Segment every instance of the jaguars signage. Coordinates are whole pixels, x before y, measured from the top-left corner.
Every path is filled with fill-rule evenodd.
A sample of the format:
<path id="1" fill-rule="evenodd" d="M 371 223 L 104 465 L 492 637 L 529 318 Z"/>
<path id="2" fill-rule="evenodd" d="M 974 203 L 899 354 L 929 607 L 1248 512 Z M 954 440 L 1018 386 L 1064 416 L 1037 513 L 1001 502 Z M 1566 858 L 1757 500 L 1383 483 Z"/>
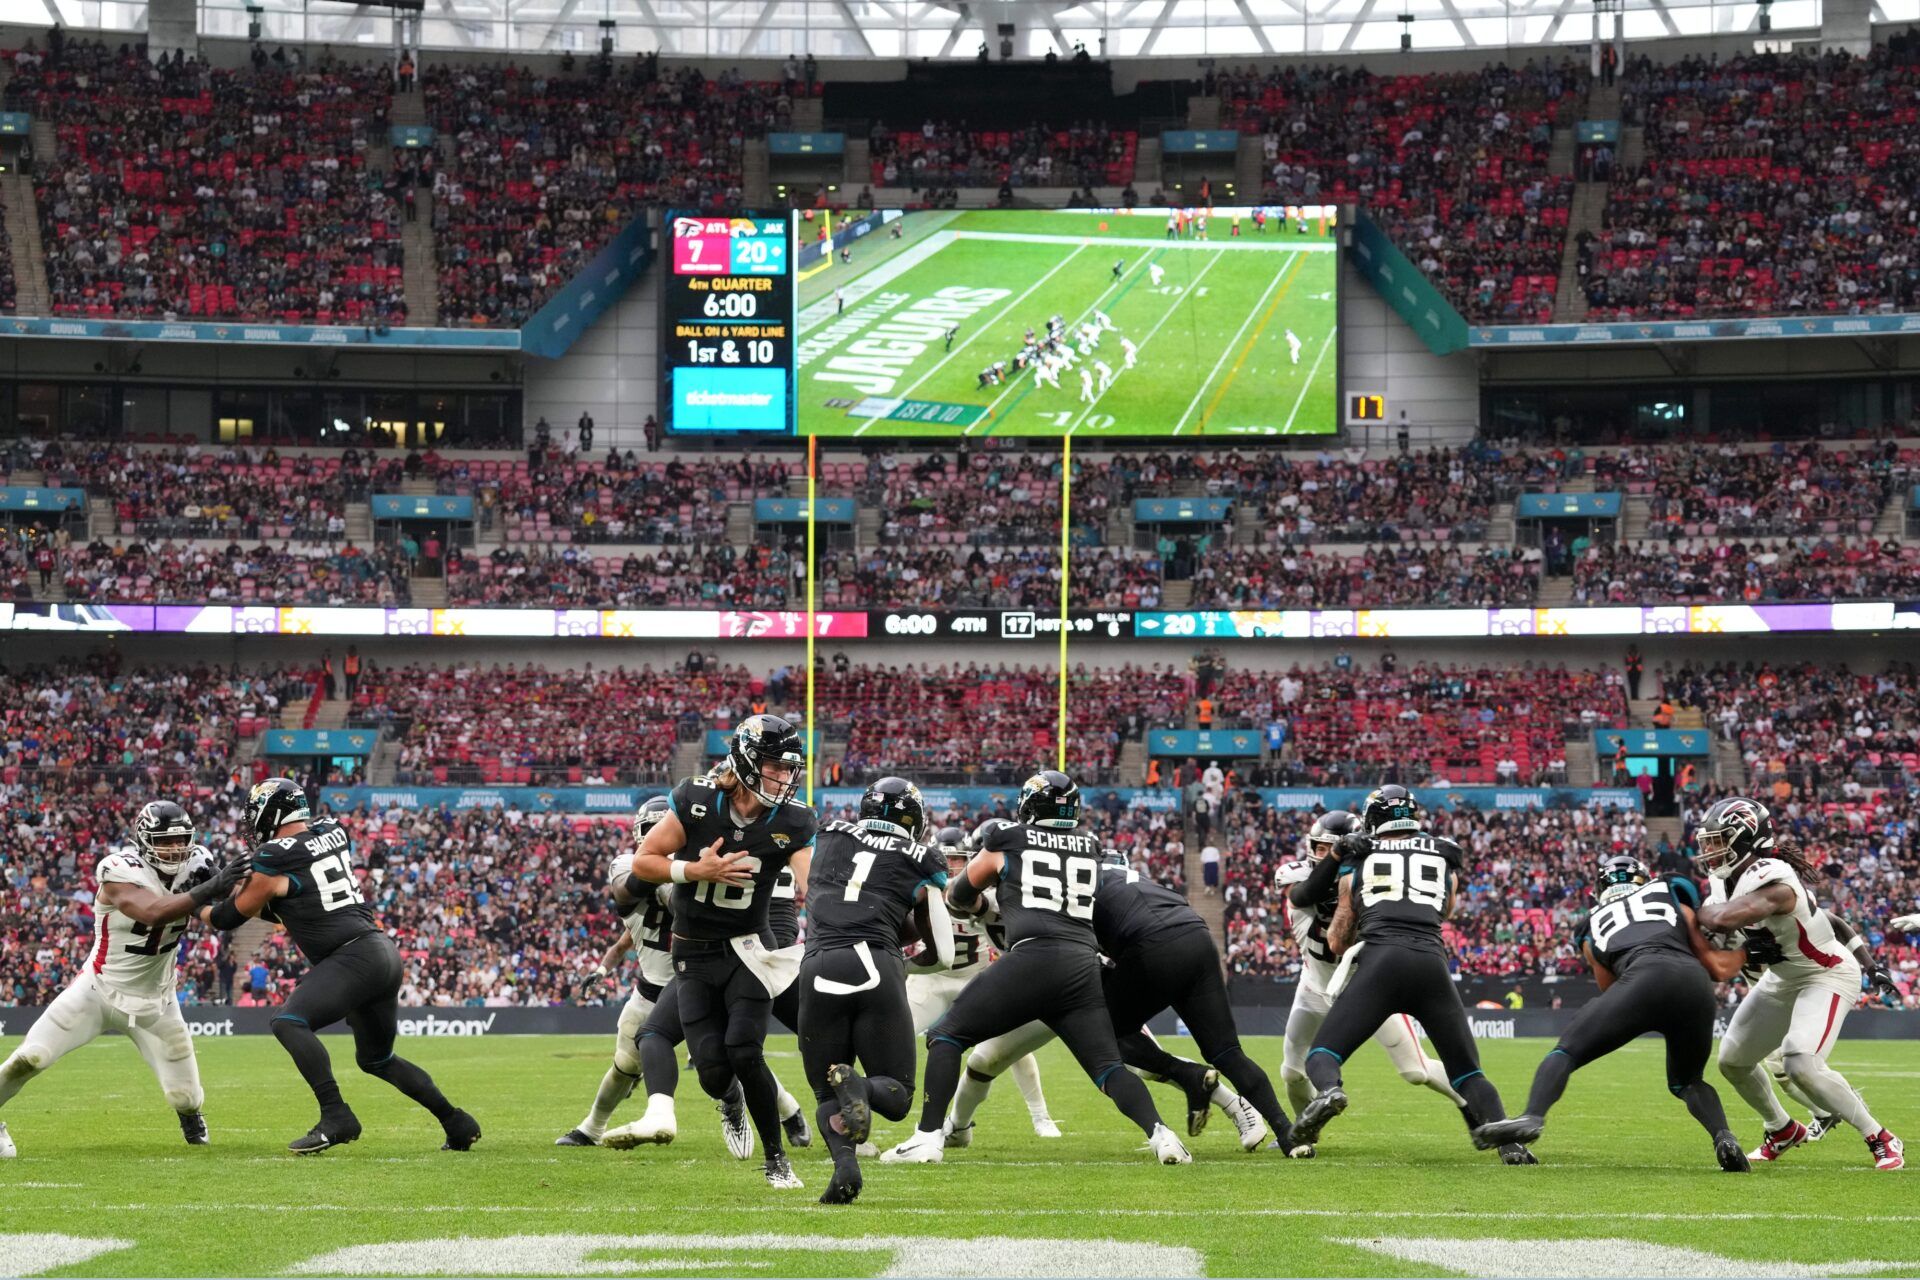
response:
<path id="1" fill-rule="evenodd" d="M 296 757 L 329 756 L 367 757 L 372 755 L 379 740 L 379 731 L 374 729 L 348 729 L 336 730 L 323 729 L 319 730 L 271 730 L 265 734 L 263 754 L 272 757 Z"/>
<path id="2" fill-rule="evenodd" d="M 1150 755 L 1176 757 L 1254 757 L 1262 754 L 1264 747 L 1264 733 L 1251 729 L 1226 731 L 1202 730 L 1155 730 L 1147 733 L 1147 743 Z"/>
<path id="3" fill-rule="evenodd" d="M 1630 756 L 1708 756 L 1712 742 L 1706 729 L 1657 729 L 1607 728 L 1593 730 L 1593 740 L 1596 757 L 1602 760 L 1609 760 L 1624 747 Z"/>

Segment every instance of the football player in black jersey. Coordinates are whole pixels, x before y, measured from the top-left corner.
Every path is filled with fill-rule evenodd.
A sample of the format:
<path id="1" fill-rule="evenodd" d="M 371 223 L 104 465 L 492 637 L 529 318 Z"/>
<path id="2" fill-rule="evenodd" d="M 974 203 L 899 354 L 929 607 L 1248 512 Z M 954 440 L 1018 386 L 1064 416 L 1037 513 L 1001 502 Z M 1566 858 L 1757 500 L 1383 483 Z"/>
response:
<path id="1" fill-rule="evenodd" d="M 1100 949 L 1112 964 L 1101 971 L 1110 1021 L 1128 1066 L 1179 1083 L 1188 1093 L 1189 1133 L 1197 1136 L 1208 1118 L 1220 1075 L 1224 1075 L 1264 1123 L 1239 1126 L 1242 1149 L 1257 1150 L 1270 1126 L 1282 1151 L 1290 1150 L 1290 1125 L 1267 1074 L 1242 1048 L 1225 985 L 1220 957 L 1207 924 L 1182 896 L 1138 875 L 1116 849 L 1103 856 L 1101 885 L 1094 901 L 1092 921 Z M 1159 1046 L 1145 1030 L 1146 1021 L 1170 1007 L 1180 1016 L 1210 1069 L 1178 1059 Z"/>
<path id="2" fill-rule="evenodd" d="M 1342 837 L 1339 900 L 1328 934 L 1329 948 L 1353 974 L 1343 992 L 1336 975 L 1333 1003 L 1306 1058 L 1306 1072 L 1317 1093 L 1294 1121 L 1295 1147 L 1314 1144 L 1326 1123 L 1346 1109 L 1349 1100 L 1341 1086 L 1341 1065 L 1394 1014 L 1409 1014 L 1423 1024 L 1448 1072 L 1450 1086 L 1464 1098 L 1477 1125 L 1506 1118 L 1500 1095 L 1483 1073 L 1466 1015 L 1450 975 L 1441 926 L 1451 913 L 1465 858 L 1455 842 L 1423 831 L 1419 803 L 1405 788 L 1390 784 L 1375 788 L 1367 797 L 1361 815 L 1365 833 Z M 1509 1163 L 1535 1163 L 1524 1147 L 1510 1146 L 1501 1153 Z M 1365 959 L 1354 963 L 1362 947 Z"/>
<path id="3" fill-rule="evenodd" d="M 898 777 L 884 777 L 869 785 L 860 801 L 857 822 L 830 822 L 820 830 L 810 873 L 808 936 L 800 980 L 800 1047 L 808 1082 L 820 1107 L 815 1115 L 835 1167 L 822 1204 L 852 1203 L 863 1185 L 855 1148 L 869 1137 L 873 1112 L 894 1121 L 905 1119 L 914 1097 L 915 1048 L 900 940 L 909 916 L 921 900 L 928 903 L 927 931 L 939 966 L 952 964 L 952 928 L 941 899 L 949 874 L 940 850 L 920 842 L 926 834 L 924 805 L 918 788 Z"/>
<path id="4" fill-rule="evenodd" d="M 773 999 L 795 979 L 800 958 L 796 948 L 775 949 L 769 925 L 769 901 L 782 868 L 792 865 L 799 894 L 804 895 L 816 824 L 812 809 L 793 798 L 804 778 L 805 754 L 801 734 L 783 718 L 764 714 L 747 717 L 736 729 L 726 762 L 706 780 L 685 779 L 672 791 L 672 812 L 649 833 L 633 860 L 633 874 L 640 883 L 674 883 L 672 953 L 680 1018 L 701 1084 L 710 1097 L 723 1098 L 737 1076 L 765 1155 L 767 1180 L 776 1190 L 801 1187 L 785 1153 L 777 1105 L 778 1088 L 765 1061 L 764 1046 Z"/>
<path id="5" fill-rule="evenodd" d="M 1603 859 L 1597 874 L 1595 906 L 1577 928 L 1576 941 L 1603 994 L 1584 1007 L 1537 1070 L 1523 1116 L 1484 1125 L 1475 1132 L 1476 1145 L 1487 1147 L 1538 1140 L 1549 1108 L 1561 1097 L 1572 1072 L 1650 1032 L 1658 1032 L 1666 1041 L 1668 1087 L 1710 1135 L 1722 1170 L 1746 1173 L 1751 1167 L 1740 1140 L 1730 1131 L 1721 1100 L 1702 1074 L 1711 1051 L 1716 1007 L 1713 983 L 1730 980 L 1746 962 L 1745 950 L 1714 950 L 1703 936 L 1695 916 L 1701 898 L 1692 881 L 1678 877 L 1655 879 L 1638 859 L 1620 853 Z"/>
<path id="6" fill-rule="evenodd" d="M 320 1119 L 307 1134 L 288 1145 L 296 1154 L 314 1154 L 358 1138 L 363 1129 L 343 1099 L 317 1032 L 344 1019 L 354 1035 L 356 1063 L 362 1071 L 386 1081 L 433 1114 L 445 1132 L 444 1150 L 468 1151 L 482 1134 L 471 1115 L 451 1105 L 425 1070 L 395 1054 L 398 999 L 404 971 L 396 943 L 378 925 L 360 893 L 349 833 L 333 818 L 313 820 L 306 793 L 289 778 L 271 778 L 251 788 L 245 827 L 256 843 L 250 875 L 234 895 L 199 912 L 212 928 L 231 931 L 253 916 L 278 922 L 288 933 L 311 967 L 270 1025 L 321 1105 Z"/>
<path id="7" fill-rule="evenodd" d="M 929 1034 L 924 1107 L 917 1132 L 883 1158 L 889 1162 L 938 1163 L 945 1150 L 944 1121 L 960 1078 L 962 1055 L 973 1045 L 1038 1020 L 1056 1033 L 1097 1086 L 1146 1134 L 1154 1156 L 1164 1164 L 1189 1163 L 1192 1158 L 1176 1135 L 1161 1120 L 1143 1081 L 1126 1068 L 1105 1007 L 1092 917 L 1100 876 L 1100 842 L 1093 834 L 1079 830 L 1080 791 L 1066 774 L 1047 769 L 1027 779 L 1016 806 L 1017 821 L 990 831 L 964 873 L 951 880 L 948 907 L 964 915 L 978 914 L 985 890 L 997 885 L 999 914 L 1007 936 L 1006 954 L 968 987 Z"/>

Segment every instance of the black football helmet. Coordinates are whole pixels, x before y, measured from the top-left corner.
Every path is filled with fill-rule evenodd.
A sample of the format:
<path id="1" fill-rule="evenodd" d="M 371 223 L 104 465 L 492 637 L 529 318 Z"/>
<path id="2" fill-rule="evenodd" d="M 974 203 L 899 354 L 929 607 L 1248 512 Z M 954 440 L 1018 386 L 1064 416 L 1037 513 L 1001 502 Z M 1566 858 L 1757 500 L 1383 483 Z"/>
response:
<path id="1" fill-rule="evenodd" d="M 1744 797 L 1729 797 L 1713 803 L 1700 820 L 1695 835 L 1697 852 L 1693 859 L 1695 867 L 1704 875 L 1724 881 L 1752 856 L 1764 856 L 1774 848 L 1776 835 L 1774 823 L 1769 810 L 1758 801 Z"/>
<path id="2" fill-rule="evenodd" d="M 1596 872 L 1596 902 L 1604 904 L 1625 896 L 1651 881 L 1651 873 L 1643 862 L 1629 854 L 1612 854 L 1601 860 Z"/>
<path id="3" fill-rule="evenodd" d="M 1335 856 L 1337 844 L 1345 835 L 1361 833 L 1360 820 L 1349 811 L 1337 809 L 1327 811 L 1316 818 L 1309 831 L 1307 839 L 1312 858 L 1317 861 L 1330 856 Z"/>
<path id="4" fill-rule="evenodd" d="M 880 822 L 899 828 L 914 840 L 923 840 L 926 826 L 924 802 L 920 790 L 908 780 L 895 776 L 887 776 L 876 780 L 867 787 L 859 802 L 858 817 L 863 822 Z"/>
<path id="5" fill-rule="evenodd" d="M 297 821 L 310 821 L 312 816 L 308 798 L 300 786 L 288 777 L 269 778 L 255 785 L 250 793 L 246 811 L 246 826 L 257 844 L 273 839 L 280 826 Z"/>
<path id="6" fill-rule="evenodd" d="M 934 833 L 933 842 L 939 849 L 947 862 L 950 872 L 956 872 L 964 866 L 972 855 L 969 835 L 964 828 L 957 826 L 945 826 Z"/>
<path id="7" fill-rule="evenodd" d="M 190 817 L 180 805 L 171 801 L 158 800 L 147 803 L 140 811 L 133 822 L 133 839 L 140 856 L 156 871 L 170 876 L 178 872 L 193 853 L 195 829 Z"/>
<path id="8" fill-rule="evenodd" d="M 1387 784 L 1375 788 L 1366 798 L 1363 808 L 1362 819 L 1367 834 L 1376 835 L 1419 831 L 1421 827 L 1421 809 L 1417 801 L 1406 788 L 1393 784 Z"/>
<path id="9" fill-rule="evenodd" d="M 978 824 L 967 839 L 967 847 L 970 853 L 978 853 L 984 846 L 984 841 L 996 831 L 1008 826 L 1017 825 L 1010 820 L 998 817 L 990 817 Z"/>
<path id="10" fill-rule="evenodd" d="M 673 812 L 671 800 L 667 795 L 656 795 L 643 802 L 636 811 L 633 823 L 633 847 L 638 851 L 646 836 L 660 821 Z"/>
<path id="11" fill-rule="evenodd" d="M 735 730 L 728 754 L 728 764 L 741 785 L 760 802 L 770 807 L 778 806 L 797 795 L 803 783 L 806 763 L 804 741 L 799 731 L 786 719 L 769 714 L 748 716 Z M 785 778 L 770 781 L 765 774 L 768 765 L 782 766 L 787 770 Z"/>
<path id="12" fill-rule="evenodd" d="M 1023 785 L 1016 807 L 1017 816 L 1021 822 L 1039 826 L 1067 828 L 1077 827 L 1079 820 L 1081 795 L 1077 784 L 1065 774 L 1055 770 L 1043 770 L 1029 777 Z"/>

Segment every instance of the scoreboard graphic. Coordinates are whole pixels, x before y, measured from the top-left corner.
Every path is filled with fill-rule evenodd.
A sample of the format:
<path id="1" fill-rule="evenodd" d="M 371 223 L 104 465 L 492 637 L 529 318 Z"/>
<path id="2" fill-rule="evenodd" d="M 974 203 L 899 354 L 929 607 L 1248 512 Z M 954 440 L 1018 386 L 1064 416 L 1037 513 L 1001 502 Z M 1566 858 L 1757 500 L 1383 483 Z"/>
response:
<path id="1" fill-rule="evenodd" d="M 662 287 L 662 397 L 665 428 L 673 434 L 790 435 L 794 429 L 794 346 L 795 312 L 793 226 L 790 214 L 701 215 L 668 211 L 666 225 L 671 245 L 670 268 Z"/>

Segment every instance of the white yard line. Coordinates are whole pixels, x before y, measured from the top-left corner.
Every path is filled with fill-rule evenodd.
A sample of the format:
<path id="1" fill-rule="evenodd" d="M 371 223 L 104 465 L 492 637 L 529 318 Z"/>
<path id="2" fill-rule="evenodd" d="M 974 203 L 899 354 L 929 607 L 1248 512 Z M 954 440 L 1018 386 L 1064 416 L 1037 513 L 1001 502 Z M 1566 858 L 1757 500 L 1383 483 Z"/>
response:
<path id="1" fill-rule="evenodd" d="M 1154 335 L 1182 306 L 1195 297 L 1194 291 L 1208 272 L 1223 259 L 1217 255 L 1195 275 L 1175 301 L 1152 326 L 1136 347 L 1136 352 L 1143 351 Z M 1122 375 L 1122 371 L 1116 373 L 1108 388 L 1098 393 L 1092 403 L 1087 406 L 1069 427 L 1067 434 L 1074 434 L 1078 428 L 1097 408 L 1101 400 L 1117 385 Z"/>
<path id="2" fill-rule="evenodd" d="M 1021 381 L 1027 374 L 1029 370 L 1018 370 L 1008 381 L 1001 393 L 990 402 L 983 414 L 965 429 L 963 434 L 970 436 L 976 427 L 984 425 L 991 426 L 994 412 L 1005 398 L 1021 385 Z M 1069 333 L 1101 307 L 1109 295 L 1126 286 L 1125 276 L 1117 283 L 1110 282 L 1092 302 L 1073 321 L 1068 327 Z"/>
<path id="3" fill-rule="evenodd" d="M 1305 396 L 1312 385 L 1322 361 L 1333 345 L 1337 334 L 1337 324 L 1323 342 L 1321 349 L 1315 360 L 1285 423 L 1282 428 L 1282 434 L 1291 434 L 1294 422 Z"/>
<path id="4" fill-rule="evenodd" d="M 1143 248 L 1177 250 L 1272 253 L 1287 252 L 1333 252 L 1339 247 L 1335 241 L 1274 242 L 1266 243 L 1251 237 L 1223 237 L 1217 240 L 1157 239 L 1142 237 L 1111 237 L 1103 236 L 1086 243 L 1122 248 Z M 1059 243 L 1073 238 L 1064 234 L 1021 233 L 957 230 L 950 233 L 960 239 L 1020 243 Z"/>
<path id="5" fill-rule="evenodd" d="M 1229 356 L 1237 346 L 1247 327 L 1264 306 L 1268 299 L 1293 267 L 1295 259 L 1283 263 L 1253 308 L 1249 310 L 1230 342 L 1224 345 L 1214 366 L 1195 394 L 1173 430 L 1172 435 L 1179 435 Z"/>

